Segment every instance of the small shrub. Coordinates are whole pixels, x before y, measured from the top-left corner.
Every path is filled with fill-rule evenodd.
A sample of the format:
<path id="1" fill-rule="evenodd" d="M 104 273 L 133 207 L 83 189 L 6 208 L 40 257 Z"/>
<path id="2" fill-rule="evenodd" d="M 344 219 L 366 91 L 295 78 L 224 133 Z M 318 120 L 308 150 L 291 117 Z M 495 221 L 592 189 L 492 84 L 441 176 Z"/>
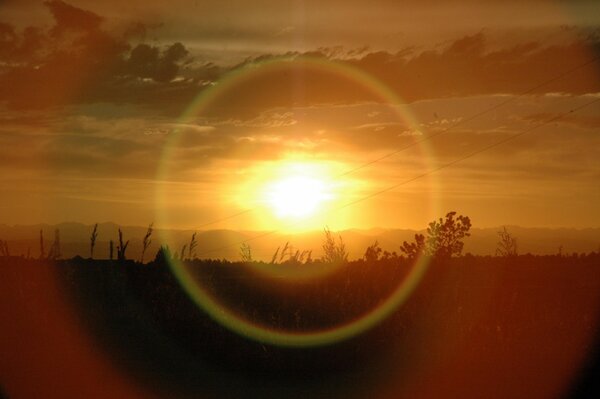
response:
<path id="1" fill-rule="evenodd" d="M 248 263 L 253 261 L 252 257 L 251 248 L 247 243 L 242 243 L 240 247 L 240 252 L 241 260 L 242 262 L 246 262 Z"/>
<path id="2" fill-rule="evenodd" d="M 370 262 L 374 262 L 378 261 L 381 255 L 382 251 L 378 243 L 378 241 L 375 241 L 371 246 L 367 247 L 367 248 L 363 257 L 365 261 Z"/>
<path id="3" fill-rule="evenodd" d="M 500 236 L 500 240 L 497 244 L 496 253 L 497 256 L 506 257 L 514 257 L 518 255 L 517 244 L 517 240 L 512 234 L 507 231 L 506 227 L 503 227 L 503 230 L 496 233 Z"/>
<path id="4" fill-rule="evenodd" d="M 419 257 L 425 250 L 425 236 L 421 234 L 415 234 L 415 242 L 411 243 L 404 241 L 400 248 L 401 252 L 405 253 L 409 259 L 414 259 Z"/>
<path id="5" fill-rule="evenodd" d="M 327 226 L 324 230 L 325 238 L 322 246 L 324 253 L 322 260 L 325 263 L 343 263 L 347 262 L 348 258 L 348 253 L 341 237 L 342 236 L 338 236 L 338 242 L 337 244 L 331 232 Z"/>
<path id="6" fill-rule="evenodd" d="M 453 256 L 460 256 L 464 247 L 463 238 L 470 236 L 469 232 L 471 225 L 470 217 L 460 215 L 455 218 L 456 212 L 453 211 L 446 214 L 445 220 L 441 218 L 437 221 L 434 221 L 429 224 L 427 230 L 427 237 L 421 234 L 415 234 L 415 243 L 404 242 L 400 249 L 410 258 L 413 259 L 423 253 L 438 258 L 449 258 Z"/>

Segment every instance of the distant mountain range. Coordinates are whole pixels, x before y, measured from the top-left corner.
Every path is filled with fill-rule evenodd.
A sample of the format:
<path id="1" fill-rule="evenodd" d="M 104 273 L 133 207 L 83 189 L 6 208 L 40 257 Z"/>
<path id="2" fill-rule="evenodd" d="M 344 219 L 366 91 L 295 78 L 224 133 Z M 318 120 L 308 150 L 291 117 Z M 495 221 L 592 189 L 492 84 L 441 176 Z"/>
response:
<path id="1" fill-rule="evenodd" d="M 240 244 L 247 242 L 255 259 L 270 260 L 278 247 L 283 247 L 287 242 L 295 249 L 313 251 L 313 258 L 320 257 L 323 237 L 323 231 L 314 231 L 295 234 L 275 233 L 255 231 L 210 230 L 197 232 L 197 256 L 203 258 L 216 258 L 239 259 Z M 0 224 L 0 240 L 7 241 L 12 255 L 28 255 L 38 257 L 40 252 L 39 233 L 43 231 L 45 247 L 49 248 L 54 238 L 54 231 L 59 229 L 62 258 L 77 256 L 90 257 L 90 236 L 94 226 L 77 223 L 62 223 L 57 225 L 40 224 L 36 225 L 19 225 L 11 226 Z M 507 226 L 508 231 L 517 238 L 519 253 L 546 254 L 557 254 L 560 250 L 564 254 L 598 251 L 600 247 L 600 228 L 575 229 L 571 228 L 529 228 L 514 226 Z M 384 250 L 399 252 L 399 247 L 403 241 L 412 241 L 418 231 L 402 229 L 378 229 L 360 230 L 354 229 L 337 232 L 342 238 L 353 259 L 362 257 L 367 246 L 377 241 Z M 499 228 L 472 228 L 470 237 L 466 239 L 464 251 L 479 255 L 494 255 L 498 240 Z M 180 251 L 182 246 L 189 243 L 194 230 L 164 230 L 156 229 L 152 236 L 152 243 L 145 256 L 146 261 L 153 258 L 160 245 L 167 244 L 173 250 Z M 94 253 L 94 258 L 109 258 L 109 241 L 113 240 L 117 245 L 119 225 L 112 223 L 103 223 L 98 225 L 98 236 Z M 141 255 L 142 243 L 147 227 L 137 226 L 122 226 L 124 240 L 130 240 L 127 257 L 133 259 L 139 259 Z"/>

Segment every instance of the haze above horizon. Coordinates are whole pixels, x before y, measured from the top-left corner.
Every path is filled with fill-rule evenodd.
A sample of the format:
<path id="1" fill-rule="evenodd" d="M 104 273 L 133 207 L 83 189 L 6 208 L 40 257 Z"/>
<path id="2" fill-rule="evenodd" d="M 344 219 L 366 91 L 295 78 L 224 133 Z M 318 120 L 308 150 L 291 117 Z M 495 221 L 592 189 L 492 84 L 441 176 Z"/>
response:
<path id="1" fill-rule="evenodd" d="M 159 226 L 193 230 L 274 231 L 291 234 L 324 229 L 423 229 L 452 209 L 471 218 L 474 228 L 513 225 L 558 228 L 594 228 L 600 226 L 600 60 L 600 2 L 496 1 L 404 2 L 308 1 L 290 3 L 268 0 L 253 3 L 234 1 L 234 10 L 217 1 L 107 2 L 53 0 L 34 4 L 7 1 L 0 6 L 0 195 L 0 222 L 6 225 L 114 220 L 122 226 L 146 226 L 152 220 Z M 361 20 L 360 31 L 347 21 Z"/>

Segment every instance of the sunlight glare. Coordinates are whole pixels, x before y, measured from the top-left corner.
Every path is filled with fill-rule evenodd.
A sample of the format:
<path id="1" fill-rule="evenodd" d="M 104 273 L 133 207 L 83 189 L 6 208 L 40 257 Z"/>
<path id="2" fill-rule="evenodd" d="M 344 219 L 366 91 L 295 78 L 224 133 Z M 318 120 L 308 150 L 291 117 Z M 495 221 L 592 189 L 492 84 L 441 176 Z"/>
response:
<path id="1" fill-rule="evenodd" d="M 308 176 L 297 175 L 295 176 L 285 177 L 272 183 L 267 185 L 266 194 L 266 200 L 276 215 L 281 218 L 302 219 L 311 216 L 318 211 L 321 204 L 326 201 L 332 198 L 324 181 Z"/>

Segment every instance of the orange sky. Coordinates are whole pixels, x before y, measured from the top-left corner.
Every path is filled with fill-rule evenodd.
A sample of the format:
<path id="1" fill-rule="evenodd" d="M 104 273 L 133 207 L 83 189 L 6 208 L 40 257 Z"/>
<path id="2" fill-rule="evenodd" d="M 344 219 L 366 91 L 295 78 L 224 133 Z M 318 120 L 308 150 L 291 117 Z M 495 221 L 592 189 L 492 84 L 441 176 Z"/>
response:
<path id="1" fill-rule="evenodd" d="M 600 111 L 600 102 L 566 115 L 600 97 L 600 64 L 594 60 L 600 47 L 600 5 L 593 1 L 559 2 L 518 1 L 500 2 L 395 2 L 321 1 L 199 2 L 175 0 L 167 3 L 72 1 L 7 1 L 0 8 L 0 224 L 76 221 L 147 225 L 152 220 L 166 226 L 191 228 L 272 229 L 320 228 L 328 224 L 333 229 L 384 227 L 423 228 L 427 222 L 453 209 L 470 216 L 477 227 L 502 225 L 600 227 Z M 303 179 L 319 180 L 327 192 L 308 219 L 280 218 L 271 197 L 277 183 L 296 173 Z M 529 129 L 529 133 L 461 161 L 473 153 Z"/>

